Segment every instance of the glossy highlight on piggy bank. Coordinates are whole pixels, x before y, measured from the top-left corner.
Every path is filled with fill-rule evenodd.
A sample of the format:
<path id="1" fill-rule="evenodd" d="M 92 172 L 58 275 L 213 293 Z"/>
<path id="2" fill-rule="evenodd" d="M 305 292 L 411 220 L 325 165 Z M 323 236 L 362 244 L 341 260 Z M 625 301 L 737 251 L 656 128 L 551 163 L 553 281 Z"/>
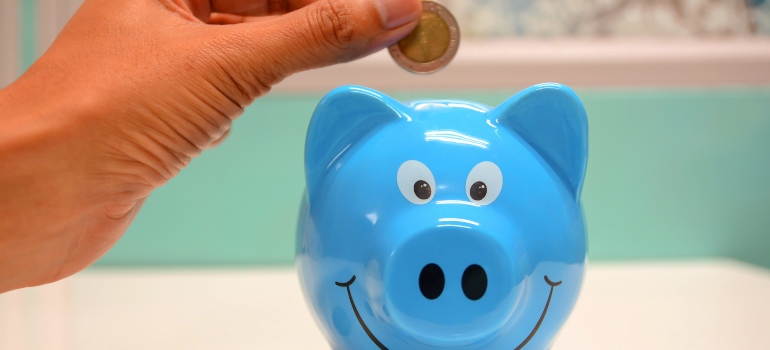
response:
<path id="1" fill-rule="evenodd" d="M 540 84 L 520 92 L 495 108 L 471 102 L 447 100 L 422 100 L 404 104 L 369 88 L 348 86 L 333 90 L 317 105 L 308 130 L 305 153 L 307 189 L 299 219 L 296 262 L 305 297 L 333 349 L 548 349 L 574 306 L 583 280 L 586 256 L 585 226 L 580 200 L 587 159 L 587 120 L 584 107 L 574 92 L 560 84 Z"/>

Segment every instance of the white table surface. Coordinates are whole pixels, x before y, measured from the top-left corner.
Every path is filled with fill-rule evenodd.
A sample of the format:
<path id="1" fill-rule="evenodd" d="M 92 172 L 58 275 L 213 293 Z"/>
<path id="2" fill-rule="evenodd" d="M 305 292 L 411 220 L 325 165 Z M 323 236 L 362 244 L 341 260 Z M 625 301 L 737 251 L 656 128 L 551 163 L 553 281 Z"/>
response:
<path id="1" fill-rule="evenodd" d="M 326 343 L 307 310 L 293 270 L 288 268 L 238 269 L 91 269 L 63 281 L 45 286 L 0 294 L 0 349 L 328 349 Z M 712 260 L 691 262 L 591 263 L 580 299 L 553 349 L 770 349 L 770 271 L 729 260 Z"/>

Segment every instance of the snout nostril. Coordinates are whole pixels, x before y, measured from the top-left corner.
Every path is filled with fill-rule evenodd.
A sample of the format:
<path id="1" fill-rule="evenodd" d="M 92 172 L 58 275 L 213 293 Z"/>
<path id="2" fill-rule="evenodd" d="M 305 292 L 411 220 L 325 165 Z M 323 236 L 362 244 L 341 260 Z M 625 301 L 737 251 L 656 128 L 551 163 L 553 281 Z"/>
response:
<path id="1" fill-rule="evenodd" d="M 419 287 L 424 297 L 431 300 L 438 298 L 443 291 L 445 283 L 445 279 L 443 271 L 437 264 L 431 263 L 422 268 L 419 278 Z"/>
<path id="2" fill-rule="evenodd" d="M 465 296 L 471 300 L 478 300 L 485 294 L 488 282 L 485 270 L 481 266 L 474 264 L 468 267 L 464 272 L 462 278 L 462 288 Z"/>

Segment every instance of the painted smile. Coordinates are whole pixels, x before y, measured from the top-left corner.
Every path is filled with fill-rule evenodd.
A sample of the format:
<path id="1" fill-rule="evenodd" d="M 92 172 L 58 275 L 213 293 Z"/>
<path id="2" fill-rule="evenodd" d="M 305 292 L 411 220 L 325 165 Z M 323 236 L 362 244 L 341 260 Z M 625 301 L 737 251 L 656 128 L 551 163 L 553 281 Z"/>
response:
<path id="1" fill-rule="evenodd" d="M 349 287 L 355 282 L 357 276 L 353 275 L 349 281 L 345 282 L 334 282 L 337 286 L 346 288 L 350 303 L 355 315 L 364 331 L 373 342 L 376 345 L 382 350 L 388 350 L 388 348 L 377 339 L 365 323 L 358 311 L 354 301 Z M 546 274 L 544 277 L 545 282 L 550 286 L 550 290 L 548 298 L 544 308 L 540 317 L 533 329 L 524 341 L 517 346 L 514 350 L 521 350 L 532 338 L 538 330 L 542 323 L 546 315 L 553 293 L 554 288 L 562 284 L 562 281 L 554 282 L 549 279 Z"/>

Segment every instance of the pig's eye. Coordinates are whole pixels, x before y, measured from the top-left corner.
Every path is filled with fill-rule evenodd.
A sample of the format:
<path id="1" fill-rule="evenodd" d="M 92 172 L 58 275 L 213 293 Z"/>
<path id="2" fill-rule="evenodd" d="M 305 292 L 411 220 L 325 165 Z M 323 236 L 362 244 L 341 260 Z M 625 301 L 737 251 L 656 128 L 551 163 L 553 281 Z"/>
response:
<path id="1" fill-rule="evenodd" d="M 503 182 L 502 174 L 498 166 L 494 163 L 486 161 L 478 164 L 471 170 L 466 181 L 466 189 L 468 197 L 472 202 L 481 205 L 486 205 L 492 203 L 498 196 L 502 188 Z"/>
<path id="2" fill-rule="evenodd" d="M 435 180 L 429 168 L 419 161 L 414 160 L 410 160 L 405 162 L 399 167 L 397 175 L 397 181 L 399 189 L 402 194 L 406 199 L 415 204 L 424 204 L 429 202 L 433 198 L 435 186 Z"/>

